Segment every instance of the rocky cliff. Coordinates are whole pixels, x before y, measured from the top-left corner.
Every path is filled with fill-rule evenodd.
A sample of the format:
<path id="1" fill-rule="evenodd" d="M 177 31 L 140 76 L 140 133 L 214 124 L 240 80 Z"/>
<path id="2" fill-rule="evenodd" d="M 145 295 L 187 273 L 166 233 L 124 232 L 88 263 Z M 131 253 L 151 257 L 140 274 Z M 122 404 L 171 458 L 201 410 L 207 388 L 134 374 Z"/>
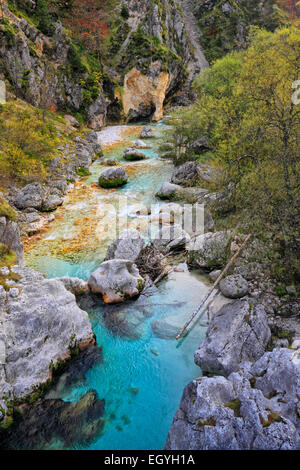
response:
<path id="1" fill-rule="evenodd" d="M 246 47 L 247 43 L 247 37 L 249 33 L 249 26 L 252 25 L 265 28 L 272 31 L 279 25 L 280 19 L 280 14 L 275 0 L 223 0 L 219 2 L 215 2 L 210 0 L 200 0 L 196 2 L 189 2 L 192 10 L 196 18 L 201 33 L 200 42 L 208 61 L 211 63 L 225 54 L 234 50 Z"/>
<path id="2" fill-rule="evenodd" d="M 12 13 L 5 1 L 2 6 L 3 15 L 0 19 L 0 77 L 6 79 L 11 86 L 11 90 L 15 95 L 24 99 L 33 105 L 52 110 L 58 110 L 68 111 L 74 114 L 79 113 L 88 121 L 91 128 L 98 129 L 106 124 L 107 110 L 110 102 L 104 95 L 102 82 L 98 80 L 90 65 L 82 60 L 79 52 L 60 22 L 53 23 L 52 27 L 51 36 L 41 32 L 34 23 L 22 16 L 20 12 Z"/>
<path id="3" fill-rule="evenodd" d="M 186 18 L 186 1 L 168 1 L 130 0 L 126 2 L 128 9 L 128 19 L 122 23 L 118 29 L 118 37 L 123 33 L 119 45 L 113 50 L 115 57 L 112 65 L 119 74 L 124 75 L 124 110 L 127 117 L 131 120 L 152 115 L 154 120 L 161 120 L 163 105 L 170 101 L 180 104 L 187 103 L 192 97 L 190 93 L 190 86 L 197 73 L 208 66 L 207 62 L 194 35 L 197 30 L 196 20 L 192 25 Z"/>
<path id="4" fill-rule="evenodd" d="M 131 120 L 151 117 L 155 120 L 162 119 L 163 105 L 169 102 L 187 104 L 193 97 L 190 92 L 191 84 L 197 73 L 208 65 L 198 41 L 198 26 L 187 1 L 147 0 L 129 0 L 117 2 L 113 9 L 107 3 L 109 35 L 101 39 L 101 56 L 97 63 L 94 50 L 85 51 L 74 42 L 77 32 L 72 31 L 72 36 L 64 28 L 58 19 L 68 26 L 67 18 L 78 12 L 68 5 L 68 14 L 62 12 L 58 7 L 54 14 L 46 17 L 46 26 L 41 27 L 37 17 L 39 2 L 16 2 L 18 11 L 4 1 L 3 16 L 0 22 L 0 74 L 8 80 L 12 86 L 14 94 L 25 99 L 30 103 L 44 108 L 62 110 L 74 113 L 79 113 L 87 120 L 92 128 L 98 129 L 104 125 L 107 119 L 120 119 L 122 102 L 125 117 Z"/>

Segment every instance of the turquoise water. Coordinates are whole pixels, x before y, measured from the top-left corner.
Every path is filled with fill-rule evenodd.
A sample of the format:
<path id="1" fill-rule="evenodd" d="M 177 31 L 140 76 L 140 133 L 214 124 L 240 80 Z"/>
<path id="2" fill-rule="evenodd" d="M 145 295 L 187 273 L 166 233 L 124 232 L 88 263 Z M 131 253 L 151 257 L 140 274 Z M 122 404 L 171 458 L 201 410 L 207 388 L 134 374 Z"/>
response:
<path id="1" fill-rule="evenodd" d="M 116 450 L 162 449 L 175 412 L 178 407 L 184 386 L 191 380 L 201 375 L 201 370 L 193 363 L 193 353 L 204 337 L 205 328 L 198 324 L 182 342 L 162 338 L 166 324 L 159 323 L 159 334 L 152 328 L 153 322 L 166 318 L 167 324 L 179 329 L 210 288 L 207 279 L 196 272 L 189 273 L 186 268 L 184 272 L 174 272 L 158 286 L 156 294 L 150 297 L 136 302 L 125 303 L 112 314 L 109 306 L 101 306 L 89 312 L 98 345 L 103 347 L 103 362 L 88 371 L 85 381 L 67 388 L 60 386 L 50 392 L 49 397 L 71 401 L 78 400 L 87 390 L 94 389 L 98 392 L 98 396 L 105 399 L 105 424 L 103 432 L 89 446 L 78 443 L 73 448 Z M 86 198 L 80 189 L 80 201 L 76 200 L 76 194 L 66 198 L 65 211 L 38 243 L 27 254 L 27 264 L 40 270 L 50 277 L 69 275 L 87 278 L 103 259 L 107 247 L 114 237 L 96 238 L 92 230 L 86 237 L 94 237 L 94 244 L 87 239 L 87 250 L 72 260 L 66 259 L 51 252 L 52 246 L 67 243 L 72 235 L 74 221 L 89 216 L 89 224 L 93 225 L 93 218 L 98 216 L 92 208 L 95 204 L 101 208 L 105 201 L 117 208 L 119 193 L 129 197 L 128 213 L 136 202 L 150 204 L 154 202 L 153 194 L 170 175 L 172 169 L 171 165 L 158 159 L 157 142 L 153 140 L 153 149 L 144 151 L 150 159 L 136 163 L 126 163 L 122 159 L 122 151 L 128 142 L 106 152 L 105 156 L 114 156 L 129 168 L 130 182 L 118 191 L 110 192 L 106 191 L 96 192 L 93 198 L 89 192 Z M 83 183 L 88 186 L 92 186 L 103 168 L 100 160 L 91 167 L 91 174 Z M 119 321 L 119 329 L 112 328 L 109 315 L 114 315 L 114 319 Z M 156 130 L 163 131 L 163 126 Z"/>

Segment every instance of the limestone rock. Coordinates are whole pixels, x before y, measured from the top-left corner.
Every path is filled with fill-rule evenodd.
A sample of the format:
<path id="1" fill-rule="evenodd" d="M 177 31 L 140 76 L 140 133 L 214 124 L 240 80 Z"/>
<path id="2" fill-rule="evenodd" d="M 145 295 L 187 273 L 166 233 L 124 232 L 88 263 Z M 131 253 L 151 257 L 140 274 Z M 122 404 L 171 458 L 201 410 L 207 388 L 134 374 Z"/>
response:
<path id="1" fill-rule="evenodd" d="M 5 217 L 0 217 L 0 243 L 4 244 L 11 250 L 15 252 L 17 256 L 17 260 L 20 265 L 23 265 L 24 261 L 24 249 L 23 244 L 20 237 L 20 231 L 17 222 L 9 220 Z"/>
<path id="2" fill-rule="evenodd" d="M 105 126 L 106 122 L 107 114 L 107 110 L 109 103 L 106 99 L 102 91 L 101 91 L 98 96 L 96 100 L 90 105 L 87 111 L 87 115 L 89 120 L 89 127 L 94 130 L 101 130 Z"/>
<path id="3" fill-rule="evenodd" d="M 203 136 L 195 141 L 191 144 L 191 148 L 194 152 L 195 154 L 199 155 L 210 150 L 208 139 L 206 136 Z"/>
<path id="4" fill-rule="evenodd" d="M 188 256 L 188 260 L 191 265 L 203 268 L 217 268 L 225 266 L 225 265 L 230 253 L 230 247 L 231 231 L 221 231 L 214 233 L 210 232 L 200 235 L 191 241 L 188 247 L 189 251 Z"/>
<path id="5" fill-rule="evenodd" d="M 2 285 L 0 285 L 0 306 L 1 308 L 4 304 L 6 299 L 6 292 Z"/>
<path id="6" fill-rule="evenodd" d="M 140 135 L 141 139 L 154 138 L 155 136 L 155 134 L 152 128 L 147 126 L 143 128 Z"/>
<path id="7" fill-rule="evenodd" d="M 88 107 L 84 94 L 85 87 L 80 80 L 86 80 L 87 72 L 85 67 L 75 73 L 72 69 L 72 50 L 70 46 L 70 40 L 60 22 L 50 24 L 55 37 L 51 38 L 41 33 L 34 25 L 22 17 L 21 21 L 13 12 L 7 10 L 6 1 L 3 7 L 6 11 L 5 16 L 9 17 L 10 23 L 14 29 L 14 38 L 18 39 L 12 41 L 8 35 L 2 34 L 0 53 L 0 58 L 6 71 L 8 79 L 19 96 L 34 106 L 43 107 L 47 109 L 52 106 L 61 111 L 68 109 L 75 113 L 82 108 L 86 109 L 91 126 L 96 128 L 106 123 L 107 109 L 110 103 L 106 99 L 101 88 L 98 97 Z M 19 77 L 26 77 L 26 88 Z M 36 2 L 28 0 L 27 3 L 35 4 Z M 71 125 L 75 124 L 73 116 Z M 52 72 L 59 68 L 58 73 Z"/>
<path id="8" fill-rule="evenodd" d="M 128 178 L 125 170 L 122 166 L 117 168 L 110 168 L 104 171 L 100 174 L 98 182 L 99 182 L 99 185 L 105 188 L 109 188 L 118 187 L 123 185 L 127 183 Z"/>
<path id="9" fill-rule="evenodd" d="M 132 148 L 128 148 L 124 150 L 123 155 L 124 159 L 131 161 L 135 161 L 142 160 L 146 159 L 148 157 L 143 153 L 138 150 L 139 149 Z"/>
<path id="10" fill-rule="evenodd" d="M 271 352 L 267 352 L 256 362 L 252 366 L 249 370 L 249 373 L 255 388 L 259 389 L 268 398 L 270 408 L 278 412 L 290 420 L 300 431 L 300 346 L 297 350 L 293 350 L 284 348 L 276 348 Z"/>
<path id="11" fill-rule="evenodd" d="M 220 281 L 220 285 L 219 286 L 221 291 L 224 296 L 230 298 L 234 299 L 243 297 L 244 296 L 248 293 L 249 287 L 248 288 L 248 283 L 241 275 L 237 274 L 233 275 L 231 275 L 227 276 Z"/>
<path id="12" fill-rule="evenodd" d="M 239 370 L 240 364 L 247 361 L 254 362 L 263 355 L 271 337 L 270 329 L 268 325 L 267 318 L 264 308 L 260 305 L 253 306 L 247 301 L 242 301 L 238 300 L 234 302 L 224 306 L 219 311 L 212 319 L 208 328 L 206 337 L 194 355 L 195 362 L 205 372 L 227 376 L 232 372 Z"/>
<path id="13" fill-rule="evenodd" d="M 100 266 L 90 277 L 88 283 L 91 290 L 94 294 L 101 294 L 105 303 L 115 303 L 122 302 L 128 298 L 137 297 L 143 289 L 145 284 L 144 280 L 140 275 L 136 266 L 131 260 L 113 259 L 108 261 L 103 262 Z"/>
<path id="14" fill-rule="evenodd" d="M 101 153 L 102 149 L 101 145 L 98 140 L 98 133 L 94 131 L 90 131 L 86 133 L 85 138 L 91 145 L 95 154 L 97 154 Z"/>
<path id="15" fill-rule="evenodd" d="M 139 256 L 141 251 L 145 245 L 145 241 L 137 230 L 124 230 L 119 236 L 109 247 L 106 255 L 105 260 L 116 259 L 124 259 L 129 260 L 134 262 Z"/>
<path id="16" fill-rule="evenodd" d="M 63 276 L 65 277 L 55 278 L 59 281 L 63 283 L 66 289 L 70 292 L 75 295 L 79 295 L 90 292 L 89 291 L 89 287 L 87 282 L 79 278 L 75 277 Z"/>
<path id="17" fill-rule="evenodd" d="M 123 103 L 125 116 L 128 116 L 129 120 L 136 120 L 142 117 L 147 117 L 153 114 L 152 119 L 154 121 L 158 121 L 162 119 L 163 115 L 163 106 L 168 88 L 170 84 L 171 78 L 168 72 L 160 71 L 161 63 L 158 61 L 151 66 L 156 73 L 145 75 L 134 66 L 125 76 L 124 81 L 124 86 Z M 140 138 L 145 138 L 142 134 Z"/>
<path id="18" fill-rule="evenodd" d="M 174 224 L 175 225 L 168 226 L 162 225 L 164 226 L 158 228 L 154 231 L 152 239 L 152 243 L 155 248 L 164 253 L 174 250 L 183 249 L 188 242 L 190 241 L 190 237 L 188 233 L 183 230 L 180 225 Z"/>
<path id="19" fill-rule="evenodd" d="M 168 182 L 164 182 L 161 187 L 159 191 L 157 192 L 156 196 L 162 199 L 169 199 L 176 195 L 176 191 L 181 189 L 179 185 L 176 185 Z"/>
<path id="20" fill-rule="evenodd" d="M 195 161 L 185 163 L 174 170 L 171 179 L 171 183 L 186 186 L 192 186 L 202 180 L 208 182 L 213 180 L 217 173 L 215 169 L 209 165 L 196 161 Z"/>
<path id="21" fill-rule="evenodd" d="M 171 199 L 180 201 L 184 203 L 194 204 L 197 203 L 204 203 L 206 198 L 209 193 L 209 191 L 203 188 L 185 187 L 175 184 L 168 182 L 164 182 L 160 189 L 156 194 L 156 196 L 162 199 Z"/>
<path id="22" fill-rule="evenodd" d="M 21 210 L 31 207 L 37 209 L 41 209 L 43 204 L 44 199 L 46 195 L 46 191 L 41 185 L 40 183 L 30 183 L 23 188 L 18 192 L 14 201 L 16 207 Z"/>
<path id="23" fill-rule="evenodd" d="M 118 165 L 118 161 L 112 158 L 108 158 L 101 161 L 101 163 L 102 165 L 107 166 L 116 166 Z"/>
<path id="24" fill-rule="evenodd" d="M 57 209 L 57 207 L 62 205 L 63 204 L 63 200 L 60 196 L 53 194 L 51 195 L 50 193 L 50 195 L 46 197 L 47 198 L 43 201 L 42 210 L 43 211 L 52 211 L 56 209 Z"/>
<path id="25" fill-rule="evenodd" d="M 134 148 L 141 149 L 148 149 L 153 147 L 151 145 L 146 143 L 142 140 L 139 139 L 137 140 L 132 143 Z"/>
<path id="26" fill-rule="evenodd" d="M 77 119 L 71 115 L 66 114 L 64 117 L 65 120 L 68 125 L 75 128 L 79 128 L 80 126 L 80 125 Z"/>
<path id="27" fill-rule="evenodd" d="M 58 359 L 67 359 L 70 355 L 70 348 L 77 346 L 82 349 L 95 342 L 94 336 L 89 319 L 88 314 L 77 306 L 74 295 L 67 291 L 62 282 L 52 279 L 46 279 L 39 273 L 27 268 L 22 268 L 15 266 L 13 269 L 21 278 L 15 287 L 18 291 L 18 297 L 8 297 L 1 315 L 0 338 L 5 343 L 6 351 L 5 378 L 0 376 L 0 399 L 4 396 L 19 398 L 31 393 L 34 387 L 39 386 L 47 381 L 50 375 L 50 364 L 55 365 Z"/>
<path id="28" fill-rule="evenodd" d="M 213 271 L 209 273 L 209 277 L 211 280 L 211 281 L 215 282 L 221 273 L 223 271 L 219 270 L 213 270 Z"/>

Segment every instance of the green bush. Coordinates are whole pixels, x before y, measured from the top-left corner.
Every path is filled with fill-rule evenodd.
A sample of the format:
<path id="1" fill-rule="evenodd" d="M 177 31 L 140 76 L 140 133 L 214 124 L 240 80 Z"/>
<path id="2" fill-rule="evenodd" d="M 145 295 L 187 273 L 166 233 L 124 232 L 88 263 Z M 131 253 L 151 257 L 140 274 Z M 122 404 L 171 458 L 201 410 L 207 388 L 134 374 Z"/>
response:
<path id="1" fill-rule="evenodd" d="M 123 4 L 121 10 L 121 17 L 126 20 L 128 19 L 130 15 L 129 16 L 129 11 L 127 5 L 125 4 Z"/>

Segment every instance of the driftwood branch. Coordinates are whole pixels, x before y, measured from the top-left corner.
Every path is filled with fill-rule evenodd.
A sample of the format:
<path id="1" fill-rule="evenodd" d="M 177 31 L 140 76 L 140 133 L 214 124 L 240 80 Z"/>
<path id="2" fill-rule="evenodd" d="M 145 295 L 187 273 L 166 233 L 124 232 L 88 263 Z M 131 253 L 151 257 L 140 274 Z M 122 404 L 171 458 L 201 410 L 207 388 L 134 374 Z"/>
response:
<path id="1" fill-rule="evenodd" d="M 198 314 L 203 306 L 211 295 L 217 286 L 228 270 L 237 258 L 239 255 L 242 249 L 244 248 L 251 236 L 251 234 L 248 234 L 246 238 L 235 254 L 232 257 L 220 274 L 215 282 L 196 310 L 195 310 L 191 316 L 180 331 L 178 335 L 176 336 L 176 340 L 180 339 L 187 328 L 193 320 Z"/>
<path id="2" fill-rule="evenodd" d="M 173 268 L 169 269 L 165 269 L 154 281 L 154 283 L 155 285 L 170 273 L 175 269 Z"/>

